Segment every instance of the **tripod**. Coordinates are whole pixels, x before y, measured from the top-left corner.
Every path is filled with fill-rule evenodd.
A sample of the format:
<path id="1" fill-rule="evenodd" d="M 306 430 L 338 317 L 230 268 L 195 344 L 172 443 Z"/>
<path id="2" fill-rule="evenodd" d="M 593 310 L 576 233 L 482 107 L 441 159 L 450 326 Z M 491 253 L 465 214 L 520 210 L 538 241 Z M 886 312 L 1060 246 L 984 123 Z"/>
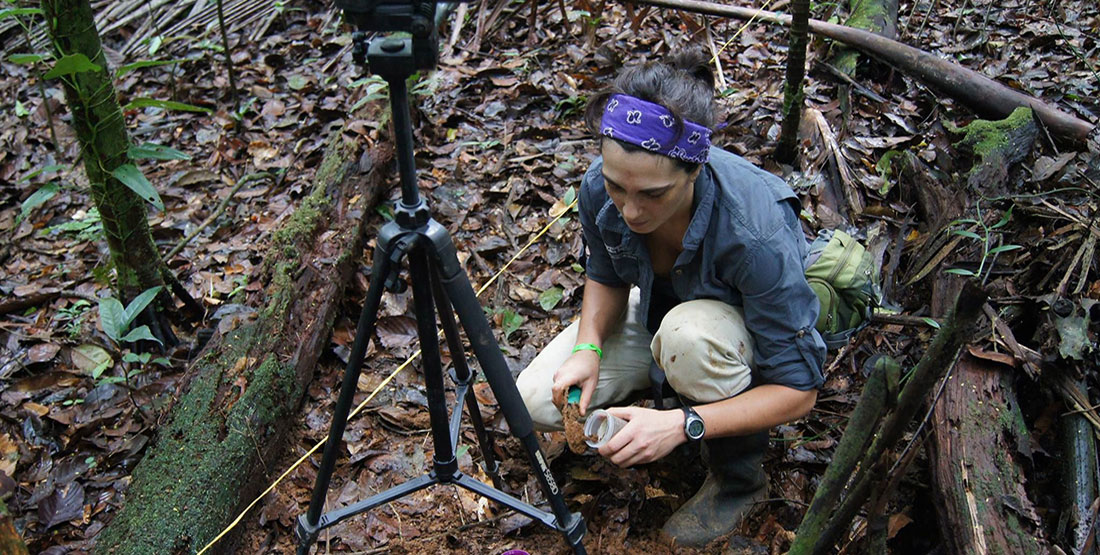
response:
<path id="1" fill-rule="evenodd" d="M 432 218 L 417 189 L 406 80 L 414 71 L 413 40 L 390 38 L 372 41 L 366 53 L 371 70 L 383 77 L 389 85 L 402 193 L 393 221 L 383 227 L 377 239 L 371 278 L 314 488 L 307 514 L 298 516 L 298 555 L 306 555 L 323 529 L 434 484 L 449 483 L 475 492 L 560 531 L 575 553 L 584 555 L 585 523 L 578 513 L 570 513 L 538 444 L 531 419 L 476 296 L 460 263 L 453 243 L 446 229 Z M 401 260 L 408 259 L 426 386 L 434 453 L 431 472 L 338 510 L 321 514 L 369 339 L 373 333 L 385 284 L 395 280 Z M 503 491 L 491 436 L 485 430 L 472 389 L 474 374 L 467 365 L 459 333 L 459 322 L 464 329 L 513 435 L 523 444 L 551 508 L 548 513 Z M 483 453 L 484 468 L 494 484 L 490 486 L 463 474 L 457 466 L 456 451 L 463 401 L 467 407 Z M 455 408 L 449 419 L 435 317 L 437 312 L 454 362 Z"/>

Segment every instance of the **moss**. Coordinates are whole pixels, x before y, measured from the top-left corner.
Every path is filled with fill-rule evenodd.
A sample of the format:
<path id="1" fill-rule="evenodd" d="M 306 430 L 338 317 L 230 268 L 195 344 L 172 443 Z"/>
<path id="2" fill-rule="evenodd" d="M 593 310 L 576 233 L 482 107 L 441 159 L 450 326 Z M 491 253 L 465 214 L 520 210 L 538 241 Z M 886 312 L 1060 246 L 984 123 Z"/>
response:
<path id="1" fill-rule="evenodd" d="M 1032 110 L 1027 107 L 1018 107 L 1006 118 L 1002 120 L 975 120 L 965 127 L 961 128 L 949 123 L 945 126 L 953 133 L 963 133 L 965 137 L 959 142 L 970 146 L 976 156 L 983 159 L 1005 147 L 1009 141 L 1009 133 L 1025 125 L 1032 120 Z"/>
<path id="2" fill-rule="evenodd" d="M 240 346 L 206 362 L 176 411 L 172 420 L 162 431 L 156 448 L 133 472 L 133 482 L 142 486 L 128 493 L 128 501 L 123 510 L 104 532 L 97 544 L 97 553 L 121 553 L 116 546 L 125 545 L 130 553 L 195 552 L 222 530 L 223 525 L 234 517 L 251 472 L 226 472 L 225 469 L 255 468 L 261 459 L 260 447 L 292 409 L 281 400 L 302 394 L 296 384 L 294 368 L 280 362 L 271 353 L 253 369 L 238 375 L 217 370 L 231 368 L 252 346 L 252 352 L 271 351 L 259 343 L 265 340 L 258 325 L 235 335 L 233 343 Z M 243 376 L 246 384 L 242 392 L 239 385 Z"/>
<path id="3" fill-rule="evenodd" d="M 845 24 L 850 27 L 867 30 L 878 33 L 883 31 L 885 21 L 888 16 L 885 4 L 882 0 L 850 0 L 849 5 L 850 14 Z"/>

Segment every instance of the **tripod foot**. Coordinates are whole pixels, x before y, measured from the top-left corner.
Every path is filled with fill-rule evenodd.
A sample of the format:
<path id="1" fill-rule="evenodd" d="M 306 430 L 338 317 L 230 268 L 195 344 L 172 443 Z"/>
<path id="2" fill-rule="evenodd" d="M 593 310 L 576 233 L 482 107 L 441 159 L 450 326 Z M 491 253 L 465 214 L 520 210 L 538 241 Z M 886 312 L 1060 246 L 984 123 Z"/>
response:
<path id="1" fill-rule="evenodd" d="M 570 513 L 568 520 L 560 530 L 569 545 L 577 555 L 584 555 L 586 552 L 582 540 L 586 533 L 586 525 L 584 520 L 579 513 Z"/>
<path id="2" fill-rule="evenodd" d="M 298 540 L 298 544 L 296 552 L 297 555 L 308 555 L 311 547 L 316 541 L 321 528 L 320 523 L 313 525 L 309 525 L 306 514 L 298 516 L 298 524 L 294 534 Z"/>

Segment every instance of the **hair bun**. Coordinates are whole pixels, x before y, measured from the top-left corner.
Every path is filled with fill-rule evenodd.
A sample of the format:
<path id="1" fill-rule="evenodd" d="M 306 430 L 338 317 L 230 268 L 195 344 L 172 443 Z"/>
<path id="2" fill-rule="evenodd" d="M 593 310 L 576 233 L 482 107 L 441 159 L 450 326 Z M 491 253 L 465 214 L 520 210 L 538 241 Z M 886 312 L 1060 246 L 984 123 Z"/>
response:
<path id="1" fill-rule="evenodd" d="M 701 45 L 693 43 L 684 47 L 677 51 L 670 53 L 666 59 L 666 63 L 675 69 L 683 71 L 691 75 L 696 79 L 705 83 L 712 89 L 715 84 L 715 76 L 710 62 L 712 57 L 705 52 Z"/>

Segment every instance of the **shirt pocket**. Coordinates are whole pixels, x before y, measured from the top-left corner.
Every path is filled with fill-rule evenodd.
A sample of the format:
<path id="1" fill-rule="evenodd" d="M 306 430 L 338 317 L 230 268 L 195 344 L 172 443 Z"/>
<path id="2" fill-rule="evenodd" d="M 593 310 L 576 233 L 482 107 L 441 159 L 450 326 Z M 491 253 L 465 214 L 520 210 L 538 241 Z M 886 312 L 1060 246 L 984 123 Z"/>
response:
<path id="1" fill-rule="evenodd" d="M 623 244 L 617 246 L 607 245 L 606 247 L 612 263 L 615 272 L 622 281 L 632 284 L 637 284 L 640 276 L 640 257 L 627 245 Z"/>

